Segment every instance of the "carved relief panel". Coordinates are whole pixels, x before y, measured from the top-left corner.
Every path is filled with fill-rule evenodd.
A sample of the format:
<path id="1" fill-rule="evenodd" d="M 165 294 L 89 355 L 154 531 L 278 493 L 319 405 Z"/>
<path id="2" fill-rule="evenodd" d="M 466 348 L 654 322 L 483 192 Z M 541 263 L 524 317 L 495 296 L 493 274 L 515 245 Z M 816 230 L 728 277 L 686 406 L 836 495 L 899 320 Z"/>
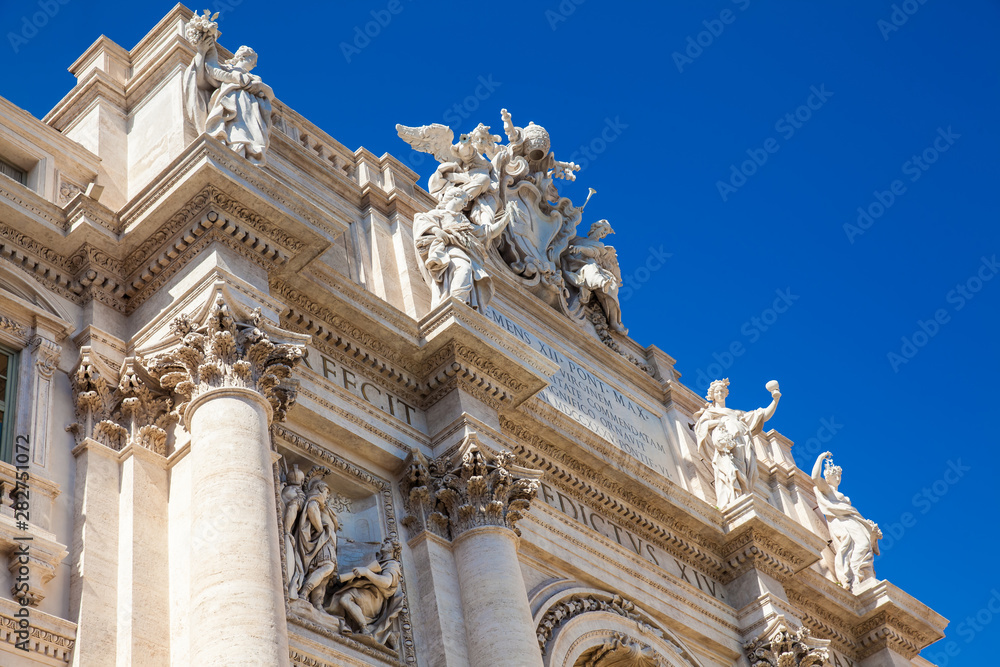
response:
<path id="1" fill-rule="evenodd" d="M 332 639 L 353 653 L 394 665 L 416 664 L 402 566 L 401 551 L 390 484 L 318 445 L 279 426 L 274 426 L 274 442 L 280 458 L 276 465 L 277 517 L 280 526 L 282 561 L 290 632 L 327 644 L 320 637 Z"/>

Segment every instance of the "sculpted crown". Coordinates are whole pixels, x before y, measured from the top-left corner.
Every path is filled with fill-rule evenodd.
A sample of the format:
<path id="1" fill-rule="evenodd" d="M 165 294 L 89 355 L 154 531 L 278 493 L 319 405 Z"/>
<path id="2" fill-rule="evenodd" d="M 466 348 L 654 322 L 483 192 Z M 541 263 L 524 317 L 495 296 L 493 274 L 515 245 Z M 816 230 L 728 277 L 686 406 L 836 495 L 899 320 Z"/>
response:
<path id="1" fill-rule="evenodd" d="M 528 127 L 523 128 L 523 138 L 527 156 L 533 160 L 539 160 L 546 156 L 550 151 L 550 138 L 546 129 L 529 121 Z"/>

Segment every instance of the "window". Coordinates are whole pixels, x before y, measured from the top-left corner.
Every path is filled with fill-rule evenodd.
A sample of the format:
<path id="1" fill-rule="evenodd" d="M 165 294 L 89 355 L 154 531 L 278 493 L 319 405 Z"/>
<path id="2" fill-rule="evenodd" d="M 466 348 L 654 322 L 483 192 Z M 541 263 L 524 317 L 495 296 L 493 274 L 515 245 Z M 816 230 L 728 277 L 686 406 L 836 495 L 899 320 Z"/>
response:
<path id="1" fill-rule="evenodd" d="M 17 353 L 0 346 L 0 460 L 7 462 L 12 461 L 12 452 L 14 437 L 15 398 L 16 394 L 17 368 L 18 357 Z"/>
<path id="2" fill-rule="evenodd" d="M 0 173 L 14 180 L 23 185 L 27 186 L 27 172 L 5 161 L 0 160 Z"/>

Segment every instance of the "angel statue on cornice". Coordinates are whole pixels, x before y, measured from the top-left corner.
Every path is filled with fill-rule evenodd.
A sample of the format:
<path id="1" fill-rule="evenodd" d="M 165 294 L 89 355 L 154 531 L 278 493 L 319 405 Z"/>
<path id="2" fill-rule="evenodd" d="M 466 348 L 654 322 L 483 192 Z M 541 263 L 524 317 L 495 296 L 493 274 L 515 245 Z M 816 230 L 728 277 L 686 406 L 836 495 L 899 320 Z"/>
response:
<path id="1" fill-rule="evenodd" d="M 238 154 L 259 165 L 264 165 L 270 134 L 273 91 L 260 77 L 250 73 L 257 63 L 257 53 L 248 46 L 240 46 L 232 58 L 223 62 L 219 61 L 217 41 L 220 34 L 215 20 L 219 13 L 209 16 L 209 10 L 205 10 L 204 15 L 194 15 L 187 25 L 184 36 L 196 48 L 196 53 L 184 76 L 185 105 L 188 116 L 198 132 L 204 132 L 225 144 Z"/>

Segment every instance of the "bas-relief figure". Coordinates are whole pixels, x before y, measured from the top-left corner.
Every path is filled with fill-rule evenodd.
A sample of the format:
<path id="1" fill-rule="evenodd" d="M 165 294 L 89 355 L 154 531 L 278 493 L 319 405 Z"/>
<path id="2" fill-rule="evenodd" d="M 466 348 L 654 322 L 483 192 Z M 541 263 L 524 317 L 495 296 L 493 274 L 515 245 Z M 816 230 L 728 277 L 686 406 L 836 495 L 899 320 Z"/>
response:
<path id="1" fill-rule="evenodd" d="M 725 400 L 728 394 L 729 379 L 712 381 L 707 394 L 708 405 L 696 414 L 695 433 L 700 453 L 711 461 L 714 473 L 717 507 L 724 509 L 742 495 L 752 494 L 758 476 L 757 461 L 753 438 L 762 433 L 764 423 L 773 416 L 781 395 L 777 381 L 769 381 L 766 386 L 772 397 L 772 401 L 768 407 L 745 412 L 726 407 Z"/>
<path id="2" fill-rule="evenodd" d="M 326 610 L 330 614 L 342 617 L 341 631 L 350 630 L 373 638 L 380 643 L 394 649 L 397 637 L 392 631 L 392 622 L 402 609 L 402 597 L 400 587 L 401 573 L 400 548 L 390 540 L 385 540 L 379 549 L 376 561 L 364 567 L 356 567 L 338 578 L 343 587 L 335 592 Z"/>
<path id="3" fill-rule="evenodd" d="M 852 506 L 850 499 L 838 490 L 842 477 L 842 468 L 833 464 L 832 452 L 823 452 L 816 460 L 812 472 L 818 506 L 827 519 L 835 553 L 835 573 L 840 584 L 854 592 L 861 583 L 874 578 L 873 556 L 878 555 L 878 541 L 883 535 L 876 523 L 863 517 L 857 509 Z"/>
<path id="4" fill-rule="evenodd" d="M 454 134 L 440 123 L 421 127 L 396 126 L 399 135 L 416 150 L 433 154 L 440 164 L 429 180 L 428 191 L 440 201 L 436 210 L 414 216 L 414 235 L 427 280 L 434 291 L 434 304 L 451 295 L 475 308 L 484 309 L 492 293 L 486 256 L 510 271 L 512 279 L 570 317 L 584 322 L 596 310 L 606 320 L 611 330 L 625 334 L 617 293 L 622 284 L 615 249 L 600 242 L 612 230 L 606 220 L 594 224 L 586 237 L 575 236 L 586 203 L 578 207 L 558 193 L 554 179 L 574 180 L 578 165 L 557 160 L 551 150 L 549 133 L 540 125 L 515 126 L 507 109 L 501 112 L 508 144 L 499 144 L 500 138 L 482 123 L 452 145 Z M 444 231 L 447 224 L 460 228 L 467 239 L 474 237 L 476 243 L 466 243 Z M 486 251 L 478 267 L 468 269 L 478 258 L 470 255 L 468 249 Z"/>
<path id="5" fill-rule="evenodd" d="M 233 58 L 220 63 L 217 45 L 219 35 L 218 24 L 214 21 L 218 13 L 210 17 L 206 9 L 204 16 L 195 15 L 188 24 L 185 35 L 198 51 L 185 73 L 184 84 L 187 113 L 198 129 L 226 144 L 235 152 L 259 165 L 264 164 L 269 141 L 273 93 L 272 89 L 250 71 L 257 65 L 257 53 L 248 46 L 240 46 Z"/>
<path id="6" fill-rule="evenodd" d="M 303 473 L 296 463 L 283 472 L 280 492 L 283 545 L 285 552 L 287 596 L 289 600 L 306 602 L 319 613 L 330 616 L 330 624 L 342 633 L 363 635 L 393 650 L 397 649 L 398 635 L 392 624 L 402 609 L 401 570 L 399 546 L 389 538 L 380 544 L 374 560 L 366 566 L 343 571 L 338 556 L 338 533 L 342 527 L 337 512 L 349 510 L 351 501 L 332 492 L 330 486 L 324 479 L 331 471 L 324 466 L 313 466 L 308 473 Z M 348 538 L 341 538 L 346 542 L 355 542 Z"/>

